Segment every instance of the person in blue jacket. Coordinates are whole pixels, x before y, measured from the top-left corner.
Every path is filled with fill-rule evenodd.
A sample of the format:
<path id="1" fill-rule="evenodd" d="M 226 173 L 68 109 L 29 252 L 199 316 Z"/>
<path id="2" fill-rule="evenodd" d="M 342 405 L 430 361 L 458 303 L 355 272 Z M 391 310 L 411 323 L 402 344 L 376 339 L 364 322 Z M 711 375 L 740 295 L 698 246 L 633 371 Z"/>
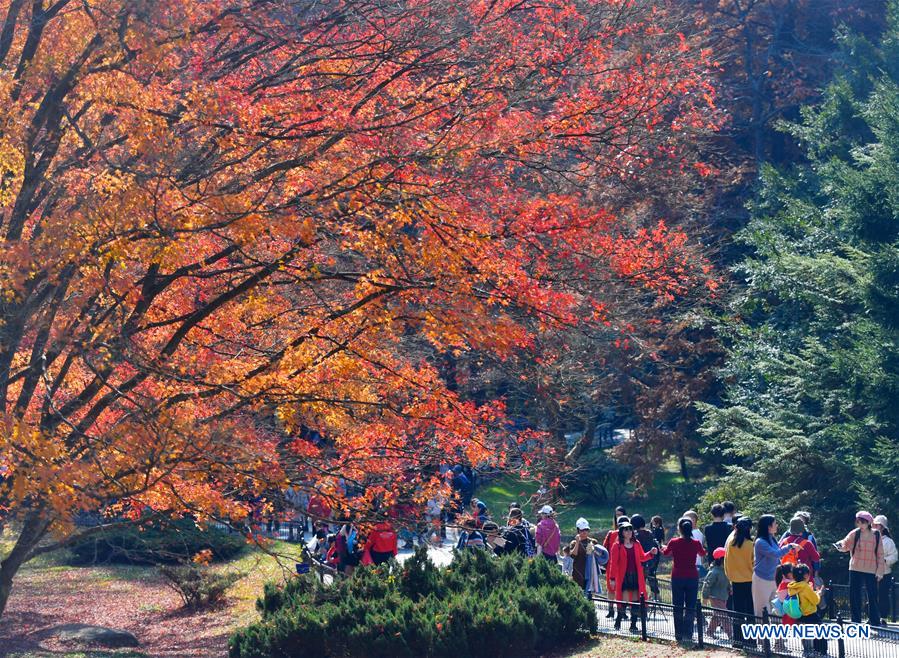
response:
<path id="1" fill-rule="evenodd" d="M 460 511 L 465 512 L 470 506 L 474 490 L 473 484 L 470 479 L 465 475 L 462 465 L 456 465 L 453 469 L 452 485 L 453 489 L 459 493 L 460 499 Z"/>
<path id="2" fill-rule="evenodd" d="M 793 548 L 799 548 L 794 544 L 787 544 L 782 547 L 778 547 L 777 536 L 778 525 L 775 516 L 768 514 L 760 516 L 757 527 L 757 536 L 754 546 L 754 566 L 752 578 L 752 594 L 755 617 L 762 617 L 764 608 L 768 607 L 777 590 L 777 585 L 775 581 L 775 571 L 780 562 L 781 558 Z"/>

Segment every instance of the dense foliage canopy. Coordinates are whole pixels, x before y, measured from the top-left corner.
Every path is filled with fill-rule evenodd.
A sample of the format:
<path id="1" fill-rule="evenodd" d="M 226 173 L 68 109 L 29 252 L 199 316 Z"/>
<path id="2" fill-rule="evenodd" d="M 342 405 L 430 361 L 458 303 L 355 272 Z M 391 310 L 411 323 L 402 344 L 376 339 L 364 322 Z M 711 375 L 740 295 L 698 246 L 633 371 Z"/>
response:
<path id="1" fill-rule="evenodd" d="M 540 433 L 510 433 L 500 399 L 466 400 L 439 375 L 439 355 L 479 351 L 500 360 L 534 347 L 540 332 L 583 324 L 626 335 L 632 296 L 663 306 L 709 281 L 707 265 L 688 236 L 653 212 L 624 212 L 609 200 L 613 184 L 623 189 L 650 171 L 697 179 L 709 172 L 697 158 L 692 137 L 718 125 L 707 52 L 676 30 L 679 24 L 648 2 L 554 0 L 550 2 L 413 0 L 403 2 L 255 0 L 92 0 L 0 1 L 0 209 L 0 504 L 17 528 L 17 543 L 0 567 L 0 611 L 21 562 L 74 536 L 73 515 L 80 510 L 102 510 L 139 517 L 157 511 L 233 518 L 245 515 L 248 498 L 293 482 L 313 486 L 339 506 L 350 489 L 364 492 L 354 507 L 392 503 L 405 492 L 417 503 L 444 486 L 433 467 L 446 460 L 499 464 L 527 438 L 540 445 Z M 325 441 L 308 441 L 310 427 Z"/>
<path id="2" fill-rule="evenodd" d="M 752 206 L 752 220 L 739 237 L 752 251 L 736 270 L 748 285 L 737 296 L 721 334 L 731 347 L 724 377 L 728 383 L 725 406 L 703 406 L 710 453 L 728 463 L 723 494 L 745 502 L 750 509 L 789 511 L 809 507 L 823 512 L 816 524 L 842 534 L 858 506 L 895 514 L 899 508 L 899 405 L 899 143 L 899 6 L 891 2 L 891 24 L 880 45 L 850 33 L 842 37 L 846 65 L 826 91 L 822 103 L 804 110 L 802 122 L 783 127 L 801 146 L 807 159 L 789 168 L 764 170 L 762 191 Z"/>

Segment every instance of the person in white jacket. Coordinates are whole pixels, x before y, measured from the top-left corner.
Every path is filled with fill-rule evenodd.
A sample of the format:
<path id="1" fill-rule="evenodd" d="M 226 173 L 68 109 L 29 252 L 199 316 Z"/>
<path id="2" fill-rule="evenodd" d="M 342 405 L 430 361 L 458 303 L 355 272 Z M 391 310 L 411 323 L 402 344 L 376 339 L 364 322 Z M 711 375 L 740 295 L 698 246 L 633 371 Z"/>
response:
<path id="1" fill-rule="evenodd" d="M 893 611 L 891 607 L 893 603 L 891 594 L 894 580 L 891 570 L 893 566 L 899 559 L 899 552 L 889 530 L 887 518 L 883 515 L 879 515 L 874 518 L 873 529 L 880 532 L 886 566 L 883 577 L 878 584 L 878 596 L 881 615 L 884 620 L 891 618 Z"/>

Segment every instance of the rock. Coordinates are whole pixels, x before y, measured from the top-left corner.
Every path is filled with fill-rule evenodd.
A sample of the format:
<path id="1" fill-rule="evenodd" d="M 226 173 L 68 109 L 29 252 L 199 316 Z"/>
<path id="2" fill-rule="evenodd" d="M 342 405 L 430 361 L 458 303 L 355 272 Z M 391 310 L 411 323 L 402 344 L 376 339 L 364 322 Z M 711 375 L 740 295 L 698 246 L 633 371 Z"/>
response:
<path id="1" fill-rule="evenodd" d="M 97 626 L 81 624 L 65 624 L 55 628 L 52 632 L 61 642 L 76 643 L 80 645 L 98 645 L 109 648 L 132 647 L 139 647 L 139 641 L 134 635 L 126 631 Z"/>

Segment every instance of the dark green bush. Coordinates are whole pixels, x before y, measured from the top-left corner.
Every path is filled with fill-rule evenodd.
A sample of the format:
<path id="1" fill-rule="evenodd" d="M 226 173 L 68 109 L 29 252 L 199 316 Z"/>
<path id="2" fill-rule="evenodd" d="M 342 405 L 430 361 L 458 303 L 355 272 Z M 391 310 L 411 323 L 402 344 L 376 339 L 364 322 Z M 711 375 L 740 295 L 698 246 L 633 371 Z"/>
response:
<path id="1" fill-rule="evenodd" d="M 127 525 L 109 529 L 74 544 L 70 547 L 72 563 L 81 565 L 112 562 L 135 564 L 173 564 L 187 561 L 202 550 L 210 550 L 214 561 L 228 560 L 242 552 L 247 546 L 245 538 L 238 533 L 230 534 L 212 527 L 201 531 L 191 518 L 173 520 L 155 520 L 141 526 Z"/>
<path id="2" fill-rule="evenodd" d="M 517 555 L 496 559 L 479 550 L 459 554 L 448 568 L 437 568 L 421 550 L 402 565 L 392 562 L 377 568 L 359 568 L 353 576 L 328 588 L 309 576 L 295 577 L 282 588 L 269 584 L 257 604 L 263 620 L 234 634 L 230 642 L 230 658 L 317 658 L 355 656 L 362 658 L 443 658 L 533 656 L 575 644 L 597 628 L 595 609 L 570 579 L 544 560 L 525 560 Z"/>

